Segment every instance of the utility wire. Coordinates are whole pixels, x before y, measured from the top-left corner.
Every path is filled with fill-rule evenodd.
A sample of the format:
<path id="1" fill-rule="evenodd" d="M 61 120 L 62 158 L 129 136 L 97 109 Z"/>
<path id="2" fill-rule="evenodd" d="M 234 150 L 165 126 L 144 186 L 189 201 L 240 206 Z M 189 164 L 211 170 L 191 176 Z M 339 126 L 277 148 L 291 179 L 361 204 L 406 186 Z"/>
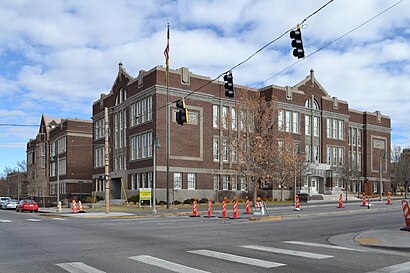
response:
<path id="1" fill-rule="evenodd" d="M 185 99 L 217 80 L 223 75 L 235 69 L 249 61 L 251 59 L 266 48 L 280 39 L 289 32 L 295 28 L 292 28 L 287 30 L 276 38 L 272 40 L 263 46 L 243 61 L 235 65 L 228 70 L 220 74 L 216 77 L 210 80 L 201 86 L 187 94 L 187 95 L 182 98 Z M 316 14 L 323 9 L 332 2 L 335 0 L 330 0 L 325 4 L 315 11 L 304 18 L 298 26 L 301 25 L 308 20 L 308 19 Z M 33 125 L 5 124 L 0 124 L 0 126 L 15 126 L 36 127 L 40 125 Z M 152 113 L 162 109 L 166 107 L 171 104 L 175 103 L 177 101 L 174 101 L 162 106 L 157 108 L 156 109 L 151 111 Z M 313 55 L 311 54 L 306 57 Z"/>
<path id="2" fill-rule="evenodd" d="M 330 42 L 319 48 L 313 52 L 304 57 L 304 58 L 297 61 L 281 70 L 270 77 L 254 86 L 253 87 L 253 88 L 257 87 L 261 85 L 267 81 L 281 74 L 292 67 L 296 65 L 315 54 L 331 45 L 360 28 L 365 25 L 372 21 L 386 12 L 393 8 L 405 0 L 400 0 L 394 4 L 365 21 L 349 31 Z"/>

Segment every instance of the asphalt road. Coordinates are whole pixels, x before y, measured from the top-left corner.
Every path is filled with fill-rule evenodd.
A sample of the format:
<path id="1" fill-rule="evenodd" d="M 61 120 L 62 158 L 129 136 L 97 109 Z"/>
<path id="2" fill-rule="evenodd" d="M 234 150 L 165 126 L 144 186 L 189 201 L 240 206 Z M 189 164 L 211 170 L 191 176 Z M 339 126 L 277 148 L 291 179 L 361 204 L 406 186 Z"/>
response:
<path id="1" fill-rule="evenodd" d="M 246 219 L 193 218 L 184 216 L 149 218 L 106 218 L 100 219 L 47 217 L 32 213 L 17 213 L 13 211 L 0 211 L 0 272 L 89 272 L 93 273 L 110 272 L 282 272 L 375 272 L 392 272 L 396 267 L 404 270 L 399 272 L 410 272 L 410 253 L 366 248 L 353 243 L 351 237 L 365 230 L 376 229 L 396 230 L 403 226 L 403 214 L 399 206 L 389 210 L 372 210 L 361 209 L 354 213 L 327 213 L 332 210 L 330 205 L 316 205 L 304 210 L 302 217 L 286 217 L 282 220 L 251 222 Z M 290 214 L 289 210 L 279 209 L 276 213 L 273 208 L 270 213 Z M 410 233 L 403 232 L 403 236 L 410 236 Z M 334 244 L 345 248 L 334 248 Z"/>

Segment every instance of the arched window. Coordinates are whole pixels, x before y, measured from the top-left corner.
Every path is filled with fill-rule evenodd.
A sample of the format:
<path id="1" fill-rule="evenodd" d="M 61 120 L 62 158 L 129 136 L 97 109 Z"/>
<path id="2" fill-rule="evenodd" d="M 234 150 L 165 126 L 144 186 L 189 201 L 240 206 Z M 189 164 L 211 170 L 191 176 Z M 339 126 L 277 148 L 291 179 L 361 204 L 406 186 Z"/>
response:
<path id="1" fill-rule="evenodd" d="M 318 102 L 317 103 L 316 99 L 313 99 L 313 105 L 311 104 L 311 100 L 310 98 L 306 100 L 305 103 L 305 108 L 312 109 L 312 105 L 313 107 L 313 109 L 316 110 L 320 110 Z"/>

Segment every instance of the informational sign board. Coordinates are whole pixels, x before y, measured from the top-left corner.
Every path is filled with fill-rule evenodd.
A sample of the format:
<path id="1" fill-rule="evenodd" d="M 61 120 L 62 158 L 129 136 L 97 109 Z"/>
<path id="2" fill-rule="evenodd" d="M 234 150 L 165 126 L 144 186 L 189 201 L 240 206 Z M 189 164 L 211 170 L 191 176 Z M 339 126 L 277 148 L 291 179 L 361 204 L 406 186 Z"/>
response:
<path id="1" fill-rule="evenodd" d="M 151 208 L 151 188 L 140 188 L 140 207 L 143 200 L 144 201 L 149 201 L 150 206 Z"/>

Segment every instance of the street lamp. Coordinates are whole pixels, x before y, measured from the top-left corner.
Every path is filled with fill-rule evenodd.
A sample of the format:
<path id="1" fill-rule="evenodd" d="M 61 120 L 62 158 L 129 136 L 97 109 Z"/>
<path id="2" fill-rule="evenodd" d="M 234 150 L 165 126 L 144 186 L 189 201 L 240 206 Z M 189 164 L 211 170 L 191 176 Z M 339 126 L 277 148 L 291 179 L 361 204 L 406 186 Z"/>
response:
<path id="1" fill-rule="evenodd" d="M 17 173 L 17 199 L 20 200 L 20 177 L 19 170 L 16 166 L 14 169 L 14 173 Z"/>
<path id="2" fill-rule="evenodd" d="M 49 159 L 55 163 L 56 170 L 57 182 L 57 212 L 59 212 L 61 211 L 60 198 L 59 192 L 60 188 L 59 173 L 59 155 L 58 151 L 56 151 L 57 155 L 57 160 L 55 161 L 53 156 Z"/>
<path id="3" fill-rule="evenodd" d="M 380 169 L 379 167 L 380 173 L 380 182 L 379 189 L 380 193 L 379 200 L 380 201 L 384 200 L 382 198 L 382 185 L 383 187 L 382 180 L 382 167 L 383 159 L 386 159 L 386 155 L 384 150 L 381 150 L 380 153 Z M 382 156 L 383 154 L 383 158 Z"/>
<path id="4" fill-rule="evenodd" d="M 155 214 L 157 213 L 156 206 L 156 149 L 161 147 L 158 137 L 155 137 L 154 141 L 153 150 L 153 208 L 152 212 Z"/>

